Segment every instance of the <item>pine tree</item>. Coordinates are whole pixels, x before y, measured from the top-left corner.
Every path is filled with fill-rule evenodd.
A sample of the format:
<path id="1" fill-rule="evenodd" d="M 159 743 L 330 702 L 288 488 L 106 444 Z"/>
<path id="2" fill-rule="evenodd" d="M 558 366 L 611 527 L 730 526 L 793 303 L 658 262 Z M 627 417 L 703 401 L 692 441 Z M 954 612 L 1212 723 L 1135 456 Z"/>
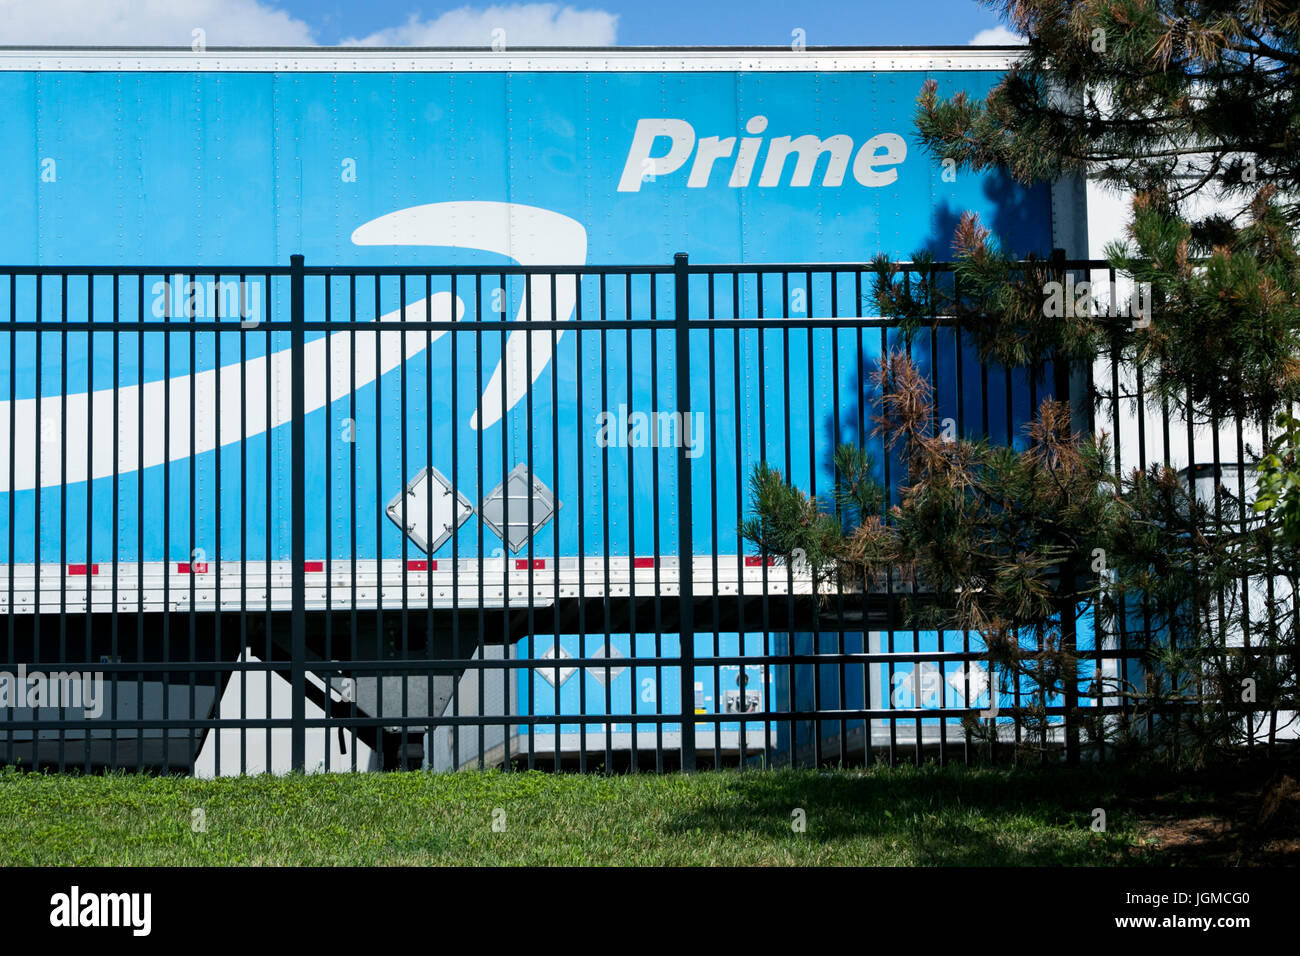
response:
<path id="1" fill-rule="evenodd" d="M 837 449 L 837 500 L 812 500 L 764 466 L 753 476 L 754 517 L 741 528 L 748 540 L 777 555 L 803 554 L 820 585 L 849 582 L 869 588 L 883 570 L 916 574 L 934 599 L 907 609 L 914 623 L 976 630 L 1005 679 L 1027 689 L 1028 706 L 1015 716 L 1030 740 L 1047 741 L 1047 701 L 1064 701 L 1067 758 L 1078 759 L 1078 736 L 1182 761 L 1200 761 L 1254 739 L 1261 718 L 1275 741 L 1280 712 L 1298 709 L 1296 623 L 1300 615 L 1300 471 L 1297 430 L 1287 411 L 1300 394 L 1300 9 L 1283 0 L 1003 0 L 988 3 L 1029 40 L 1023 58 L 982 102 L 927 81 L 918 97 L 916 127 L 929 155 L 975 172 L 1000 167 L 1025 184 L 1083 175 L 1133 197 L 1127 237 L 1106 249 L 1111 264 L 1147 290 L 1140 323 L 1108 311 L 1053 309 L 1052 287 L 1063 271 L 1047 250 L 1004 250 L 974 216 L 963 216 L 954 238 L 955 267 L 944 273 L 920 256 L 906 266 L 878 258 L 874 302 L 909 334 L 938 315 L 952 318 L 975 343 L 983 360 L 1054 378 L 1058 397 L 1067 398 L 1068 370 L 1105 357 L 1142 372 L 1146 391 L 1132 400 L 1170 409 L 1199 425 L 1237 418 L 1264 434 L 1258 502 L 1219 486 L 1212 506 L 1192 495 L 1185 480 L 1164 464 L 1114 477 L 1105 435 L 1079 434 L 1066 401 L 1045 401 L 1028 427 L 1029 447 L 1023 451 L 935 435 L 931 388 L 902 353 L 886 357 L 877 375 L 876 436 L 905 459 L 909 470 L 892 509 L 861 449 Z M 1077 615 L 1089 612 L 1142 656 L 1140 676 L 1082 674 L 1073 638 Z M 1120 700 L 1119 718 L 1099 717 L 1091 702 Z M 1243 628 L 1253 635 L 1254 654 L 1229 646 Z M 1218 211 L 1197 216 L 1197 199 L 1216 196 Z M 1268 614 L 1250 604 L 1252 586 Z"/>

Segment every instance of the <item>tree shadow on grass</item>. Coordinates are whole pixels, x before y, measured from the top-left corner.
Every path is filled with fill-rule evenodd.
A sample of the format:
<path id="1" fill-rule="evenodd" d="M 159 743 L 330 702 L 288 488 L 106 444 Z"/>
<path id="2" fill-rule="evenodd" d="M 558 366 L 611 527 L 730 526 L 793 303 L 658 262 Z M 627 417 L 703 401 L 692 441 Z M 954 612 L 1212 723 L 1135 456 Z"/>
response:
<path id="1" fill-rule="evenodd" d="M 1177 773 L 1158 766 L 1097 765 L 1073 770 L 1057 767 L 1011 770 L 932 766 L 850 772 L 771 771 L 735 773 L 709 807 L 675 817 L 669 825 L 676 832 L 697 830 L 710 835 L 745 834 L 751 838 L 787 842 L 791 835 L 791 812 L 802 808 L 808 825 L 799 838 L 830 847 L 854 842 L 875 844 L 875 855 L 932 865 L 1298 865 L 1300 850 L 1300 750 L 1275 761 L 1228 760 L 1202 770 Z M 1105 832 L 1093 832 L 1098 810 L 1105 812 Z"/>
<path id="2" fill-rule="evenodd" d="M 815 774 L 784 771 L 737 773 L 713 805 L 675 816 L 668 824 L 669 832 L 786 840 L 792 835 L 792 815 L 797 807 L 806 814 L 806 830 L 800 838 L 827 846 L 862 841 L 877 845 L 881 853 L 900 850 L 917 863 L 928 865 L 1103 865 L 1144 862 L 1144 854 L 1130 852 L 1136 832 L 1131 816 L 1121 809 L 1114 781 L 1090 771 L 1052 774 L 926 769 L 887 772 Z M 1106 833 L 1093 832 L 1094 808 L 1107 809 Z"/>

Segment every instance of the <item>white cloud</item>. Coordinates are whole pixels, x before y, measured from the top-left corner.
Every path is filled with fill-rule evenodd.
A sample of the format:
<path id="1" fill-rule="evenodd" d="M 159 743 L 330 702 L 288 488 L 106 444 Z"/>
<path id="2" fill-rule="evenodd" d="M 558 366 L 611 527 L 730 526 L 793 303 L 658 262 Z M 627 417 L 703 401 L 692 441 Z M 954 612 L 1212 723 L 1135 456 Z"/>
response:
<path id="1" fill-rule="evenodd" d="M 315 45 L 309 25 L 258 0 L 0 0 L 0 45 L 146 45 L 191 46 L 195 29 L 205 30 L 207 46 L 294 46 Z"/>
<path id="2" fill-rule="evenodd" d="M 993 28 L 982 30 L 969 41 L 970 46 L 993 46 L 1024 45 L 1028 42 L 1025 37 L 1002 25 Z"/>
<path id="3" fill-rule="evenodd" d="M 105 46 L 157 45 L 186 47 L 192 45 L 195 29 L 203 29 L 207 46 L 318 46 L 312 26 L 272 6 L 268 0 L 0 0 L 0 45 Z M 428 21 L 414 14 L 403 24 L 343 41 L 343 45 L 378 46 L 491 46 L 498 37 L 509 47 L 546 46 L 613 46 L 616 41 L 618 15 L 596 9 L 582 10 L 554 3 L 522 3 L 475 8 L 467 6 L 446 12 Z"/>
<path id="4" fill-rule="evenodd" d="M 528 3 L 487 7 L 478 10 L 467 6 L 444 13 L 432 20 L 421 20 L 415 13 L 402 25 L 381 30 L 364 37 L 344 40 L 342 45 L 379 46 L 491 46 L 497 37 L 508 47 L 551 46 L 613 46 L 616 41 L 618 16 L 601 10 L 581 10 L 552 3 Z"/>

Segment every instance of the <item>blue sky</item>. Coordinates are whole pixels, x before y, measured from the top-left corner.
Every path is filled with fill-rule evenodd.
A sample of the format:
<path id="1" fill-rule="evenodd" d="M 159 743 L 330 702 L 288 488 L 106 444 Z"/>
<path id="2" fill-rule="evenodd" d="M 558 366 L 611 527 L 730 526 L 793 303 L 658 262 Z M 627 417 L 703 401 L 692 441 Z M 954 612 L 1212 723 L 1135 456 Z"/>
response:
<path id="1" fill-rule="evenodd" d="M 975 0 L 928 0 L 921 15 L 917 4 L 883 0 L 792 3 L 788 0 L 579 0 L 573 3 L 466 3 L 413 0 L 0 0 L 0 44 L 191 45 L 194 30 L 202 30 L 207 45 L 458 45 L 489 46 L 496 30 L 508 46 L 551 45 L 789 45 L 799 30 L 808 46 L 934 45 L 1003 42 L 1009 35 L 994 12 Z"/>
<path id="2" fill-rule="evenodd" d="M 782 45 L 790 43 L 793 29 L 804 29 L 808 45 L 921 45 L 966 44 L 982 30 L 999 24 L 996 13 L 973 0 L 928 0 L 925 17 L 918 17 L 916 5 L 888 0 L 845 0 L 799 4 L 782 0 L 606 0 L 600 2 L 572 4 L 576 10 L 603 11 L 617 15 L 616 42 L 620 45 Z M 322 42 L 332 44 L 349 37 L 364 37 L 380 29 L 406 23 L 413 12 L 423 21 L 435 21 L 439 15 L 467 5 L 462 3 L 421 3 L 416 0 L 372 0 L 360 3 L 349 0 L 290 0 L 282 8 L 318 28 Z M 478 10 L 492 4 L 469 4 Z"/>

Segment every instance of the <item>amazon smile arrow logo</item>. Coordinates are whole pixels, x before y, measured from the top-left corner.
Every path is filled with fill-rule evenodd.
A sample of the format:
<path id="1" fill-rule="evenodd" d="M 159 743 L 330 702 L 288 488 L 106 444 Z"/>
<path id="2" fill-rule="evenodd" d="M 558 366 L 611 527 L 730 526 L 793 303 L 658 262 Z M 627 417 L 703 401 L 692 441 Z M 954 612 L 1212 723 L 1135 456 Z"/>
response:
<path id="1" fill-rule="evenodd" d="M 0 402 L 0 493 L 36 488 L 36 442 L 40 438 L 41 488 L 99 478 L 179 460 L 262 434 L 291 421 L 291 350 L 285 349 L 238 364 L 117 389 L 116 430 L 108 425 L 114 420 L 114 389 L 41 397 L 39 430 L 36 398 Z M 549 210 L 520 204 L 482 201 L 460 201 L 421 205 L 392 212 L 359 226 L 350 237 L 355 245 L 409 245 L 471 249 L 507 256 L 522 265 L 585 265 L 587 232 L 576 220 Z M 427 338 L 394 331 L 370 333 L 336 332 L 305 344 L 305 411 L 311 413 L 388 373 L 441 338 L 445 331 L 430 332 Z M 551 336 L 513 330 L 481 398 L 482 422 L 476 410 L 470 424 L 474 429 L 490 428 L 521 400 L 552 359 Z M 445 291 L 404 306 L 407 321 L 459 321 L 466 313 L 465 302 Z M 530 298 L 533 314 L 552 317 L 550 276 L 533 276 L 515 321 L 524 323 Z M 572 316 L 577 296 L 577 278 L 556 278 L 554 316 L 567 321 Z M 139 429 L 139 408 L 143 407 L 157 421 L 165 404 L 169 412 L 169 436 L 160 427 Z M 216 415 L 195 416 L 194 434 L 190 435 L 191 397 L 199 407 L 216 408 L 219 381 L 220 407 Z M 381 316 L 380 322 L 402 322 L 401 308 Z M 9 488 L 9 455 L 13 454 L 14 486 Z M 325 374 L 327 348 L 332 372 L 328 383 Z M 62 462 L 65 420 L 67 460 Z M 93 419 L 94 436 L 86 434 Z M 525 373 L 531 358 L 532 377 Z"/>

